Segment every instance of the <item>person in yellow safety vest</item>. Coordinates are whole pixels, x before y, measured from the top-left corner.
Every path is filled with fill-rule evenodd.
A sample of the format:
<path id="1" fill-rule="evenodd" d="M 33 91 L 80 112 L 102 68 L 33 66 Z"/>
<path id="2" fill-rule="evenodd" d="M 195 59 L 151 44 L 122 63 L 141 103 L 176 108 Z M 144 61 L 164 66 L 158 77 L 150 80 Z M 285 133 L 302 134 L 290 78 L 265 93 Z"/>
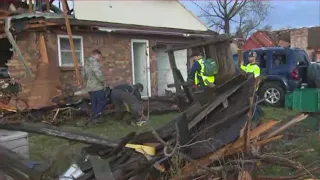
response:
<path id="1" fill-rule="evenodd" d="M 256 64 L 256 60 L 257 54 L 255 51 L 250 51 L 248 57 L 249 55 L 249 65 L 248 63 L 245 67 L 243 64 L 243 60 L 240 65 L 240 69 L 246 72 L 247 73 L 253 73 L 255 78 L 260 78 L 260 67 Z M 263 110 L 262 109 L 258 103 L 255 108 L 255 114 L 253 114 L 253 120 L 257 120 L 257 116 L 263 116 L 264 114 Z M 258 100 L 258 95 L 255 95 L 254 98 L 254 102 L 257 102 Z M 258 87 L 256 87 L 256 92 L 258 91 Z"/>
<path id="2" fill-rule="evenodd" d="M 245 65 L 243 65 L 243 60 L 240 65 L 240 69 L 246 72 L 247 73 L 253 73 L 255 78 L 259 77 L 260 75 L 260 68 L 256 63 L 256 57 L 257 55 L 255 51 L 250 51 L 249 54 L 249 65 L 248 63 L 245 67 Z"/>
<path id="3" fill-rule="evenodd" d="M 205 76 L 203 75 L 204 71 L 204 61 L 203 57 L 200 52 L 193 52 L 191 56 L 191 60 L 195 61 L 194 62 L 188 76 L 188 80 L 189 82 L 191 81 L 197 86 L 201 89 L 203 90 L 209 86 L 209 85 L 213 85 L 215 81 L 215 77 L 213 76 Z"/>

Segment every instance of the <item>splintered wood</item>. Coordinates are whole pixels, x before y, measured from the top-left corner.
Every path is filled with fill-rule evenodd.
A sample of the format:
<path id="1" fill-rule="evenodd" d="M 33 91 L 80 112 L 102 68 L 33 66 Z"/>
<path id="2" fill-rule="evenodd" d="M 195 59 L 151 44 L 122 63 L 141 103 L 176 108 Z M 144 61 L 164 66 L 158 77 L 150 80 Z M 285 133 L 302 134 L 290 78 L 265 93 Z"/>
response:
<path id="1" fill-rule="evenodd" d="M 240 75 L 215 88 L 210 97 L 205 93 L 200 97 L 195 98 L 195 102 L 165 125 L 155 130 L 152 126 L 149 131 L 138 134 L 133 132 L 118 140 L 112 140 L 76 131 L 72 131 L 41 124 L 19 123 L 0 123 L 0 129 L 17 130 L 47 135 L 85 143 L 91 146 L 83 148 L 84 156 L 91 157 L 97 157 L 90 160 L 81 162 L 77 164 L 84 174 L 80 179 L 88 180 L 100 177 L 109 177 L 116 180 L 137 179 L 144 179 L 148 176 L 152 179 L 159 179 L 162 173 L 170 173 L 170 166 L 174 165 L 168 162 L 175 157 L 182 159 L 182 164 L 174 175 L 167 178 L 172 180 L 229 179 L 250 180 L 254 178 L 249 168 L 244 165 L 246 160 L 254 163 L 274 160 L 276 164 L 281 164 L 301 170 L 300 165 L 283 157 L 276 160 L 276 156 L 260 154 L 260 150 L 264 145 L 282 138 L 281 132 L 306 118 L 306 114 L 299 115 L 286 123 L 274 120 L 270 120 L 250 127 L 248 134 L 240 135 L 241 131 L 246 125 L 251 107 L 256 106 L 258 102 L 248 100 L 252 95 L 250 89 L 254 89 L 254 76 L 244 76 Z M 201 103 L 197 100 L 201 98 L 205 100 Z M 223 105 L 228 100 L 228 106 Z M 246 147 L 248 141 L 250 146 Z M 296 176 L 301 175 L 299 171 Z"/>

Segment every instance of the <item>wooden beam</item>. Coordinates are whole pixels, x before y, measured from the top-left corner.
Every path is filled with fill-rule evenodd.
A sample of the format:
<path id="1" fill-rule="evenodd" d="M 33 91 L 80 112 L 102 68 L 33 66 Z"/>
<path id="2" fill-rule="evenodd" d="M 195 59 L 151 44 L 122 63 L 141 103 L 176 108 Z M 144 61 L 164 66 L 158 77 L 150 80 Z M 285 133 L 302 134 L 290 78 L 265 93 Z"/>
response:
<path id="1" fill-rule="evenodd" d="M 32 4 L 33 6 L 32 1 L 33 0 L 29 0 L 29 10 L 28 8 L 29 12 L 30 14 L 32 11 Z"/>
<path id="2" fill-rule="evenodd" d="M 99 136 L 88 134 L 81 131 L 73 130 L 69 130 L 55 127 L 55 126 L 39 123 L 18 123 L 14 122 L 14 123 L 9 122 L 8 124 L 2 123 L 4 124 L 0 124 L 0 129 L 11 130 L 28 132 L 33 133 L 50 136 L 79 142 L 89 144 L 103 146 L 111 148 L 114 148 L 118 146 L 118 142 Z"/>
<path id="3" fill-rule="evenodd" d="M 58 24 L 51 22 L 46 22 L 48 23 L 36 24 L 30 24 L 24 25 L 26 26 L 22 29 L 26 30 L 27 29 L 38 28 L 50 26 L 54 26 Z"/>
<path id="4" fill-rule="evenodd" d="M 194 48 L 199 46 L 203 46 L 210 45 L 222 42 L 228 41 L 233 39 L 234 38 L 226 35 L 218 35 L 215 39 L 206 41 L 197 42 L 191 43 L 187 45 L 177 47 L 168 49 L 166 52 L 172 51 L 176 51 L 185 49 Z"/>
<path id="5" fill-rule="evenodd" d="M 45 42 L 45 39 L 42 33 L 40 36 L 40 51 L 42 62 L 48 64 L 49 62 L 47 50 Z"/>
<path id="6" fill-rule="evenodd" d="M 50 8 L 51 4 L 49 0 L 46 0 L 46 11 L 49 12 L 50 12 Z"/>
<path id="7" fill-rule="evenodd" d="M 176 73 L 177 69 L 178 71 L 177 66 L 175 60 L 174 52 L 173 51 L 169 51 L 168 53 L 169 59 L 169 61 L 173 75 L 174 80 L 175 84 L 174 82 L 176 90 L 177 94 L 178 92 L 180 93 L 182 92 L 181 87 L 181 86 L 177 85 L 180 83 L 180 79 L 179 81 L 177 74 Z"/>
<path id="8" fill-rule="evenodd" d="M 81 81 L 80 77 L 78 61 L 75 51 L 74 42 L 73 43 L 72 33 L 68 16 L 67 11 L 68 13 L 67 6 L 67 0 L 62 0 L 63 11 L 65 20 L 65 24 L 66 24 L 67 31 L 69 38 L 70 47 L 72 52 L 72 57 L 74 64 L 75 73 L 77 82 L 80 86 L 81 85 Z"/>
<path id="9" fill-rule="evenodd" d="M 193 128 L 195 126 L 210 113 L 221 104 L 230 96 L 234 93 L 246 83 L 248 82 L 246 81 L 245 81 L 240 84 L 232 88 L 231 88 L 227 91 L 220 95 L 209 105 L 202 111 L 190 122 L 189 122 L 188 126 L 189 130 Z"/>

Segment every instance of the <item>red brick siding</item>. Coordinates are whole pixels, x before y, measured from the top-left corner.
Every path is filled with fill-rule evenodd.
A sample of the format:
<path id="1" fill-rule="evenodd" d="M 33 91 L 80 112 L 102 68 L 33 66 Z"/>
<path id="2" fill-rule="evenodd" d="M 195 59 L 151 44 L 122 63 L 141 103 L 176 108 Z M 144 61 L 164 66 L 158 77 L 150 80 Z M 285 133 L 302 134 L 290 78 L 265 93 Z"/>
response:
<path id="1" fill-rule="evenodd" d="M 101 62 L 106 78 L 111 87 L 120 83 L 132 83 L 132 70 L 131 39 L 145 39 L 149 40 L 149 49 L 150 63 L 152 95 L 157 95 L 157 71 L 156 52 L 151 47 L 155 46 L 159 42 L 168 42 L 174 40 L 178 42 L 180 41 L 184 43 L 190 41 L 194 41 L 194 39 L 187 40 L 183 38 L 179 39 L 151 36 L 148 37 L 144 36 L 140 36 L 120 35 L 101 33 L 93 33 L 89 32 L 87 33 L 74 33 L 74 35 L 82 36 L 83 40 L 84 57 L 85 59 L 89 58 L 92 50 L 94 49 L 98 49 L 103 53 L 104 58 Z M 28 65 L 36 66 L 40 57 L 39 52 L 36 47 L 37 39 L 36 33 L 32 32 L 26 32 L 17 37 L 17 42 L 18 46 L 22 52 L 23 55 L 30 64 Z M 45 32 L 46 45 L 48 50 L 49 60 L 54 61 L 57 67 L 58 65 L 59 58 L 58 53 L 57 35 L 66 33 L 56 32 Z M 74 70 L 65 70 L 61 69 L 60 77 L 62 84 L 76 84 Z M 19 79 L 25 77 L 25 72 L 20 70 L 22 67 L 20 63 L 16 73 L 20 71 L 20 75 L 15 75 L 15 78 Z M 16 54 L 13 59 L 17 59 Z"/>

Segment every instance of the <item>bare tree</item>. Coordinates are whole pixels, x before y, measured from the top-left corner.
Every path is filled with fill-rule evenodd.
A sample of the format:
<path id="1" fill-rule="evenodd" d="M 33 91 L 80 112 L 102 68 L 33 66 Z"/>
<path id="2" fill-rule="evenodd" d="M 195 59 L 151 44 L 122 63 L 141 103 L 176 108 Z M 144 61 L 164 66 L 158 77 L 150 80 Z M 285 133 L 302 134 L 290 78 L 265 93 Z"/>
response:
<path id="1" fill-rule="evenodd" d="M 203 5 L 193 2 L 195 4 L 203 11 L 200 16 L 206 19 L 211 28 L 213 28 L 216 30 L 222 30 L 228 34 L 234 34 L 240 37 L 245 38 L 249 35 L 252 30 L 256 30 L 263 23 L 267 16 L 271 7 L 270 3 L 269 1 L 253 0 L 210 0 Z"/>

